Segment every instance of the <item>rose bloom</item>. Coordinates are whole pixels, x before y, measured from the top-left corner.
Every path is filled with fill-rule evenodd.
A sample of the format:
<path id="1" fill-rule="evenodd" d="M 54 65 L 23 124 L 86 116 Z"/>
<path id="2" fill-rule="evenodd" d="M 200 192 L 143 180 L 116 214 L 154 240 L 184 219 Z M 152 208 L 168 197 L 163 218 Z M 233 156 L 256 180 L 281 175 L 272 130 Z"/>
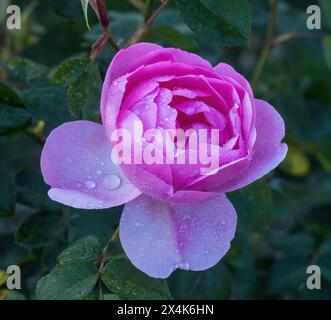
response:
<path id="1" fill-rule="evenodd" d="M 173 48 L 166 48 L 150 43 L 139 43 L 117 53 L 108 70 L 103 86 L 101 101 L 102 125 L 88 121 L 75 121 L 64 124 L 52 131 L 47 140 L 41 156 L 41 167 L 45 182 L 51 186 L 49 196 L 54 200 L 76 208 L 89 209 L 108 208 L 126 203 L 120 222 L 120 240 L 127 256 L 136 267 L 152 277 L 166 278 L 177 268 L 187 270 L 204 270 L 216 264 L 226 253 L 234 236 L 237 218 L 235 210 L 224 193 L 241 188 L 255 181 L 273 169 L 285 158 L 287 146 L 281 142 L 285 133 L 284 122 L 276 110 L 268 103 L 254 98 L 249 83 L 229 65 L 221 63 L 214 67 L 197 55 Z M 141 127 L 140 134 L 149 129 L 165 130 L 169 129 L 220 130 L 219 145 L 207 146 L 219 160 L 219 167 L 209 175 L 202 174 L 200 169 L 204 166 L 201 162 L 180 164 L 173 163 L 153 164 L 141 163 L 115 164 L 111 158 L 113 134 L 118 129 L 125 129 L 133 134 L 136 126 Z M 171 147 L 176 150 L 176 140 Z"/>

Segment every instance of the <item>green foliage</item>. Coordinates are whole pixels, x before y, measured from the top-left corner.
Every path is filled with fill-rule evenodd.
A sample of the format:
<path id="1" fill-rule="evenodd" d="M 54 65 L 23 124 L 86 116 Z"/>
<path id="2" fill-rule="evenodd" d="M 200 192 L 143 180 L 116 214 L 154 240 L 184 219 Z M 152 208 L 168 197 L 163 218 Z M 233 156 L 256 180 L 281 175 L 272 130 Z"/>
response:
<path id="1" fill-rule="evenodd" d="M 231 292 L 231 275 L 227 268 L 224 264 L 220 263 L 218 265 L 206 271 L 200 272 L 177 271 L 170 281 L 171 284 L 173 284 L 172 288 L 173 294 L 175 299 L 188 299 L 197 300 L 220 299 L 228 299 Z"/>
<path id="2" fill-rule="evenodd" d="M 331 36 L 327 36 L 323 39 L 324 53 L 325 60 L 329 68 L 331 69 Z"/>
<path id="3" fill-rule="evenodd" d="M 83 58 L 74 58 L 63 63 L 56 71 L 53 78 L 53 83 L 60 86 L 67 86 L 68 88 L 67 92 L 68 96 L 68 106 L 72 116 L 77 119 L 85 119 L 97 121 L 99 120 L 99 110 L 102 81 L 98 69 L 94 64 L 90 64 L 90 60 Z"/>
<path id="4" fill-rule="evenodd" d="M 199 0 L 195 1 L 185 0 L 176 0 L 176 5 L 182 17 L 189 27 L 201 37 L 207 40 L 215 41 L 219 44 L 231 46 L 243 45 L 248 46 L 250 39 L 250 9 L 250 1 L 246 0 L 234 0 L 230 2 L 225 0 Z"/>
<path id="5" fill-rule="evenodd" d="M 81 0 L 82 7 L 84 14 L 84 16 L 86 21 L 86 25 L 89 30 L 90 30 L 90 27 L 88 19 L 88 12 L 89 0 Z"/>
<path id="6" fill-rule="evenodd" d="M 286 142 L 289 146 L 289 154 L 280 167 L 262 180 L 227 195 L 237 210 L 238 227 L 229 251 L 219 264 L 208 270 L 198 272 L 176 271 L 167 281 L 151 278 L 135 268 L 127 258 L 115 236 L 123 206 L 104 210 L 81 210 L 65 207 L 47 197 L 48 187 L 43 180 L 40 170 L 40 155 L 44 140 L 53 129 L 64 122 L 80 119 L 100 121 L 99 109 L 101 84 L 109 64 L 116 52 L 108 43 L 94 62 L 87 58 L 102 31 L 96 15 L 90 14 L 87 20 L 91 30 L 86 29 L 88 1 L 59 0 L 55 1 L 39 1 L 34 11 L 30 1 L 17 0 L 24 13 L 24 27 L 17 33 L 3 29 L 4 16 L 0 16 L 0 250 L 0 299 L 87 299 L 92 300 L 145 299 L 331 299 L 331 224 L 330 220 L 331 200 L 331 115 L 330 0 L 321 0 L 322 31 L 308 31 L 305 23 L 307 2 L 279 0 L 274 37 L 290 34 L 305 38 L 285 41 L 272 46 L 254 93 L 255 97 L 267 100 L 281 113 L 286 125 Z M 191 51 L 207 59 L 214 65 L 219 62 L 229 63 L 249 80 L 252 76 L 263 47 L 270 11 L 270 1 L 178 0 L 170 2 L 157 17 L 147 33 L 141 40 Z M 110 29 L 123 48 L 144 20 L 144 16 L 127 1 L 106 1 L 111 24 Z M 22 290 L 12 291 L 5 288 L 4 270 L 11 264 L 18 264 L 22 270 Z M 321 268 L 321 290 L 306 289 L 307 267 L 313 263 Z"/>
<path id="7" fill-rule="evenodd" d="M 102 273 L 102 279 L 106 286 L 113 292 L 124 299 L 138 300 L 136 299 L 158 300 L 171 299 L 171 295 L 165 280 L 155 279 L 149 277 L 145 274 L 132 266 L 131 262 L 126 257 L 116 256 L 108 262 L 105 266 Z"/>
<path id="8" fill-rule="evenodd" d="M 26 110 L 19 108 L 14 107 L 10 105 L 4 104 L 0 104 L 0 136 L 3 135 L 16 131 L 25 127 L 29 124 L 31 117 L 31 116 Z"/>
<path id="9" fill-rule="evenodd" d="M 20 225 L 16 234 L 16 242 L 20 245 L 29 248 L 36 248 L 43 247 L 54 240 L 55 237 L 59 237 L 63 231 L 63 227 L 60 215 L 56 213 L 48 214 L 41 212 L 30 216 Z"/>
<path id="10" fill-rule="evenodd" d="M 230 197 L 234 204 L 242 223 L 251 231 L 255 231 L 260 232 L 270 224 L 272 216 L 273 205 L 272 200 L 272 194 L 270 188 L 266 182 L 260 180 L 250 185 L 231 194 Z"/>
<path id="11" fill-rule="evenodd" d="M 93 290 L 98 279 L 97 266 L 98 253 L 100 253 L 100 244 L 96 238 L 92 236 L 83 238 L 72 244 L 59 255 L 57 266 L 48 274 L 39 280 L 36 289 L 36 298 L 42 300 L 72 300 L 70 299 L 78 300 L 86 298 Z"/>
<path id="12" fill-rule="evenodd" d="M 9 216 L 13 214 L 15 209 L 16 195 L 16 191 L 14 181 L 12 175 L 2 168 L 0 166 L 0 178 L 1 176 L 0 183 L 0 218 L 3 217 Z"/>

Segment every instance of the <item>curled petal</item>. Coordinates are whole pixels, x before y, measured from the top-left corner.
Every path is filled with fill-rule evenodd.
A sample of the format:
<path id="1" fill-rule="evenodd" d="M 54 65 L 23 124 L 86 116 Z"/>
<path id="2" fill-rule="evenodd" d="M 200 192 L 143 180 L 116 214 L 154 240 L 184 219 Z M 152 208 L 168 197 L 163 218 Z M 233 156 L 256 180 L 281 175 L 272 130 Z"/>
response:
<path id="1" fill-rule="evenodd" d="M 137 197 L 141 193 L 138 189 L 129 183 L 120 168 L 111 161 L 111 145 L 106 135 L 104 128 L 99 124 L 88 121 L 75 121 L 66 123 L 53 130 L 47 139 L 41 157 L 41 168 L 45 182 L 51 186 L 49 196 L 54 200 L 76 208 L 89 209 L 98 209 L 107 208 L 123 204 Z"/>
<path id="2" fill-rule="evenodd" d="M 268 103 L 262 100 L 257 99 L 255 100 L 256 110 L 256 140 L 252 152 L 252 157 L 247 168 L 239 174 L 238 174 L 236 178 L 229 182 L 222 185 L 219 189 L 220 192 L 229 192 L 243 187 L 262 177 L 278 166 L 284 159 L 287 153 L 287 145 L 281 142 L 285 135 L 285 125 L 283 119 L 275 109 Z"/>

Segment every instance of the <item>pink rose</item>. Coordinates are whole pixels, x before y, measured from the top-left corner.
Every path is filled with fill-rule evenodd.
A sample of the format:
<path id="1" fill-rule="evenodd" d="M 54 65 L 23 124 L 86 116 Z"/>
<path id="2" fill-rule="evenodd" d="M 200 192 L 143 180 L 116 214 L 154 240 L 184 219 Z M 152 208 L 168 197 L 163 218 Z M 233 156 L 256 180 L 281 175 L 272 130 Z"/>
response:
<path id="1" fill-rule="evenodd" d="M 255 99 L 247 81 L 230 66 L 222 63 L 214 67 L 197 55 L 173 48 L 165 48 L 151 43 L 139 43 L 119 52 L 112 61 L 104 82 L 101 103 L 101 111 L 103 126 L 89 121 L 76 121 L 64 124 L 53 131 L 47 139 L 41 158 L 41 166 L 45 182 L 51 186 L 49 195 L 53 200 L 78 208 L 106 208 L 126 203 L 120 223 L 120 240 L 127 255 L 134 265 L 152 277 L 166 278 L 177 268 L 188 270 L 203 270 L 216 264 L 228 250 L 236 228 L 236 212 L 224 193 L 241 188 L 260 178 L 278 165 L 286 156 L 287 146 L 281 143 L 285 133 L 284 122 L 275 109 L 265 101 Z M 178 148 L 179 139 L 162 144 L 157 140 L 145 140 L 144 132 L 156 129 L 164 139 L 169 130 L 180 129 L 206 133 L 206 143 L 199 139 L 194 147 L 184 140 L 183 148 Z M 208 167 L 200 158 L 196 162 L 174 163 L 167 161 L 169 150 L 173 151 L 176 157 L 181 153 L 187 161 L 191 152 L 204 149 L 218 164 L 208 175 L 201 170 Z M 134 138 L 121 144 L 130 150 L 130 162 L 115 164 L 111 155 L 120 142 L 115 139 L 118 129 L 124 130 Z M 137 144 L 143 151 L 151 144 L 165 162 L 159 163 L 146 163 L 145 158 L 139 163 L 133 161 Z M 217 129 L 219 136 L 217 143 L 211 137 L 212 129 Z"/>

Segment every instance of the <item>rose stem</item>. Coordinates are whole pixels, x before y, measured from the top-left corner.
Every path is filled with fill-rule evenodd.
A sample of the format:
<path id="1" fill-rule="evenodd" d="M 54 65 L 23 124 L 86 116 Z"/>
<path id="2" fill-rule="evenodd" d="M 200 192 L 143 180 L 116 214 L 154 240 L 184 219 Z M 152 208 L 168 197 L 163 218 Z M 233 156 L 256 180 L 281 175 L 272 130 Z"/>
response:
<path id="1" fill-rule="evenodd" d="M 100 24 L 102 28 L 103 32 L 99 39 L 93 44 L 90 56 L 90 59 L 93 61 L 102 51 L 106 42 L 108 41 L 108 43 L 116 50 L 114 51 L 118 51 L 121 49 L 119 44 L 118 42 L 111 31 L 110 26 L 107 10 L 104 0 L 95 0 L 90 2 L 92 7 L 96 13 L 99 19 Z"/>
<path id="2" fill-rule="evenodd" d="M 271 10 L 269 16 L 268 24 L 266 34 L 265 40 L 265 44 L 263 48 L 259 59 L 253 74 L 252 81 L 251 85 L 253 90 L 255 89 L 258 82 L 262 73 L 264 67 L 268 59 L 268 58 L 272 44 L 275 23 L 276 21 L 278 0 L 272 0 L 271 5 Z"/>
<path id="3" fill-rule="evenodd" d="M 146 19 L 146 14 L 149 14 L 149 9 L 148 11 L 146 6 L 145 15 L 145 22 L 140 26 L 138 28 L 134 33 L 131 38 L 126 45 L 126 47 L 127 47 L 140 41 L 149 31 L 155 19 L 163 9 L 170 1 L 171 0 L 161 0 L 162 3 L 149 18 L 147 17 Z M 145 4 L 149 6 L 149 1 L 148 0 Z"/>

